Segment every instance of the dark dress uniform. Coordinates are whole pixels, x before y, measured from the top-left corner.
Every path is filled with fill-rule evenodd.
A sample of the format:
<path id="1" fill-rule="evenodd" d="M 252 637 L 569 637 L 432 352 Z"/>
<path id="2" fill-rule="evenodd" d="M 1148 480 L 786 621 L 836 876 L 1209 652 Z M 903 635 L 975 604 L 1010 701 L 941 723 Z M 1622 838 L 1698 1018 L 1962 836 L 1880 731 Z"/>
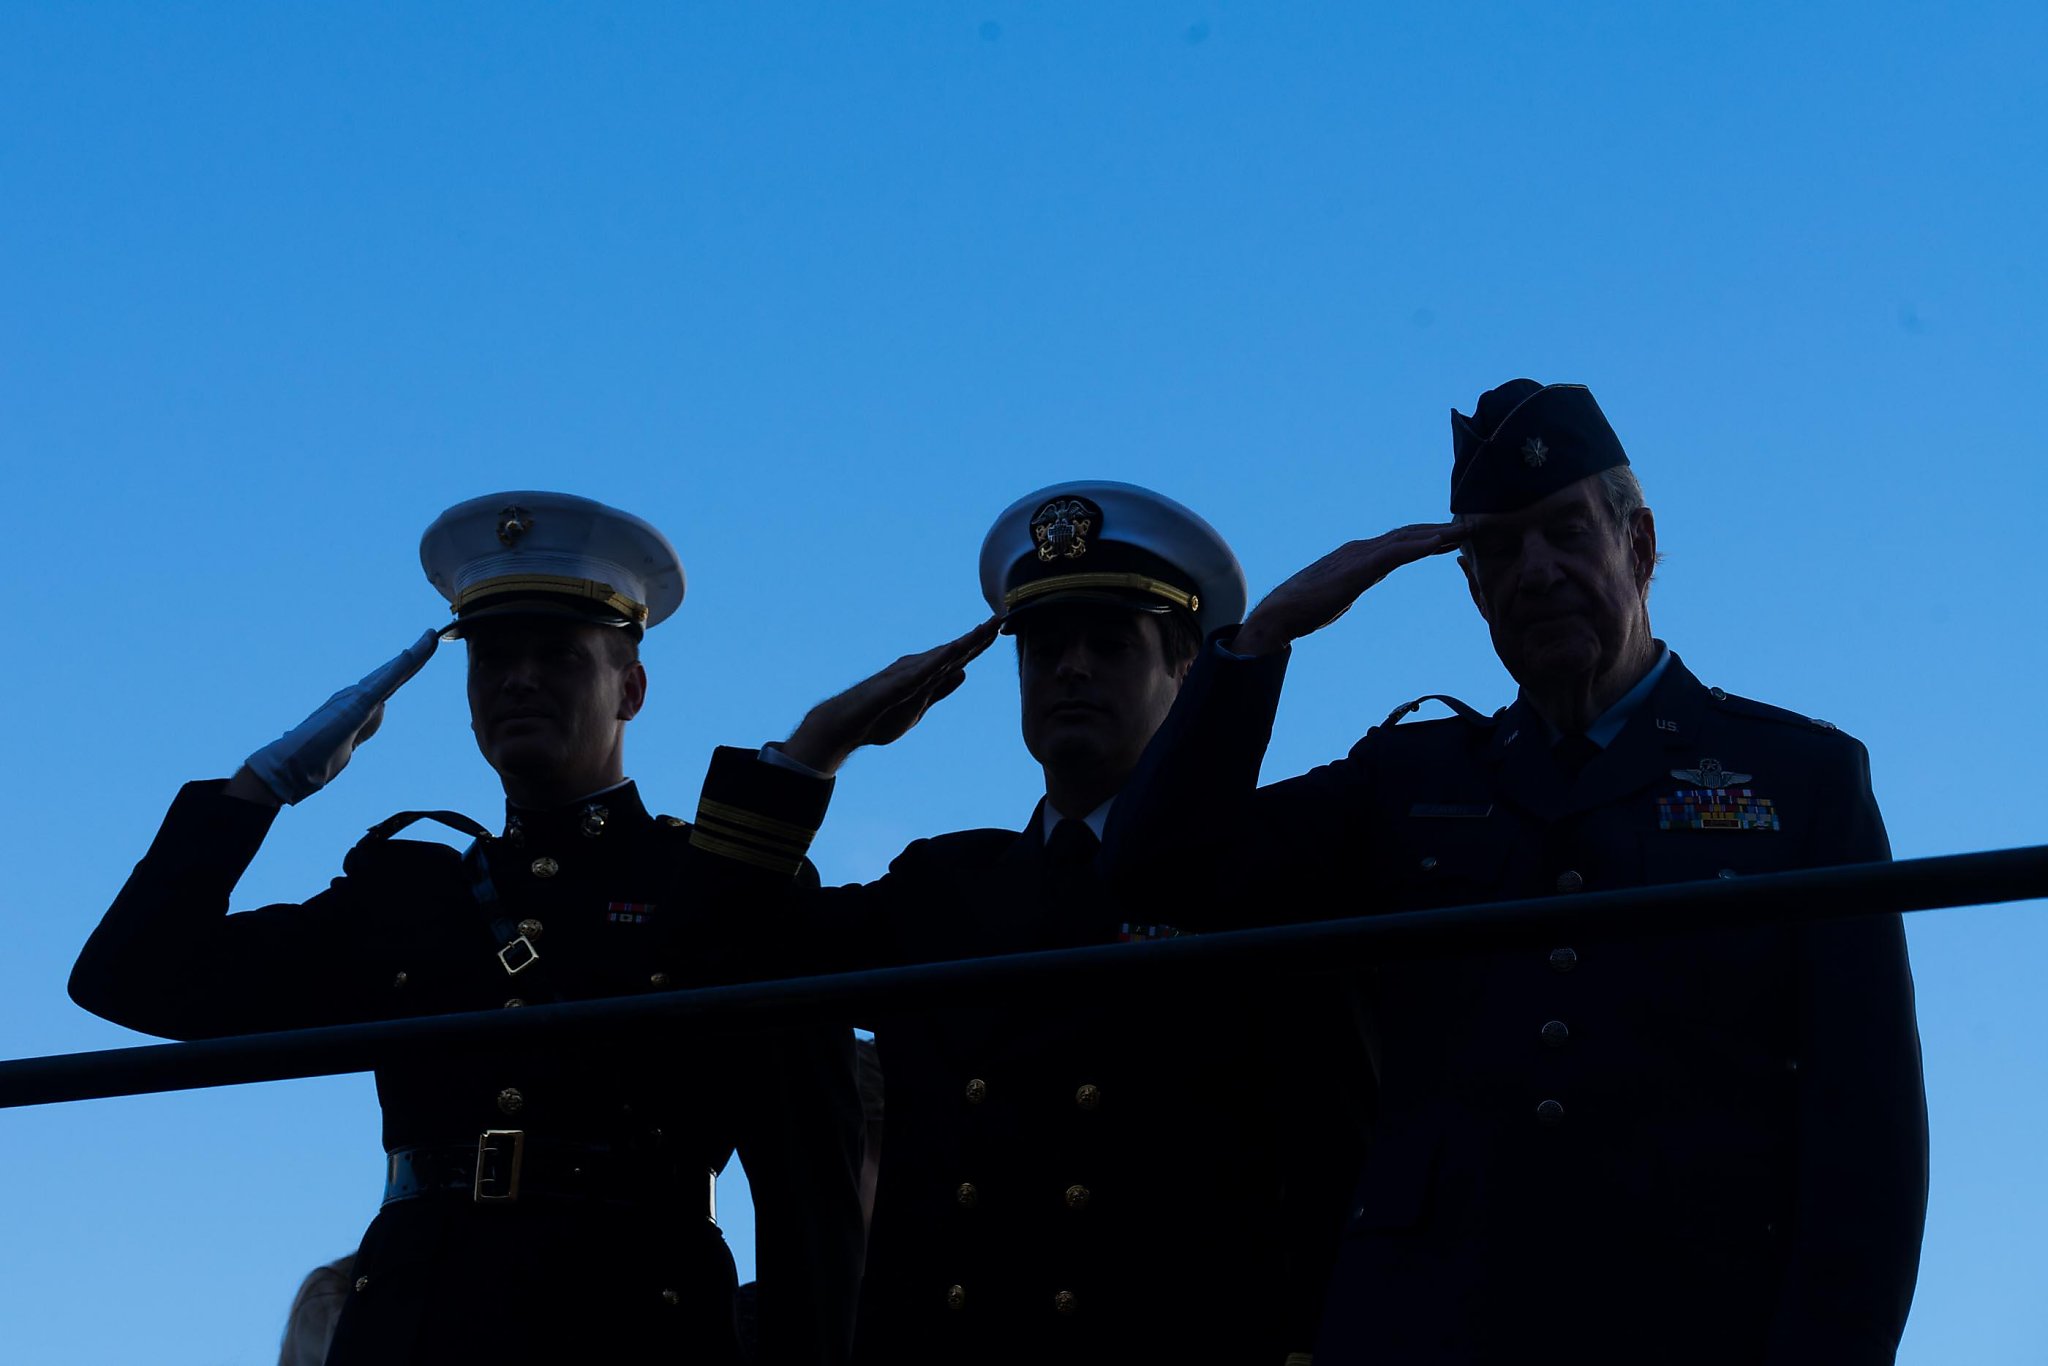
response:
<path id="1" fill-rule="evenodd" d="M 678 1032 L 624 1041 L 615 1051 L 527 1046 L 488 1055 L 390 1060 L 377 1069 L 389 1179 L 385 1204 L 363 1239 L 331 1363 L 732 1361 L 733 1264 L 710 1208 L 710 1181 L 737 1148 L 750 1172 L 758 1221 L 763 1361 L 811 1364 L 845 1359 L 861 1237 L 855 1192 L 860 1120 L 847 1031 L 707 1036 Z M 705 910 L 685 822 L 649 816 L 629 782 L 561 812 L 512 812 L 502 837 L 483 836 L 467 858 L 442 844 L 388 838 L 390 821 L 349 852 L 342 877 L 309 901 L 224 916 L 231 890 L 268 829 L 273 811 L 223 795 L 220 783 L 193 783 L 181 791 L 153 845 L 86 946 L 70 982 L 74 1000 L 108 1019 L 169 1038 L 192 1038 L 637 993 L 704 983 L 737 973 L 745 949 L 729 939 L 732 917 Z"/>
<path id="2" fill-rule="evenodd" d="M 885 1083 L 886 1133 L 854 1354 L 860 1363 L 1269 1363 L 1309 1348 L 1339 1224 L 1334 1206 L 1289 1198 L 1349 1177 L 1361 1105 L 1292 1042 L 1303 1034 L 1277 990 L 1210 987 L 1173 994 L 1041 995 L 872 1019 Z M 838 970 L 1132 941 L 1170 932 L 1108 902 L 1093 868 L 1094 838 L 1080 821 L 1065 821 L 1048 844 L 1041 807 L 1022 831 L 965 830 L 911 844 L 878 882 L 795 895 L 782 916 L 790 954 L 810 970 Z M 701 842 L 785 867 L 803 852 L 812 816 L 746 799 L 739 791 L 764 764 L 752 751 L 720 749 L 711 766 L 697 828 Z M 1146 920 L 1166 913 L 1162 902 L 1133 898 Z"/>
<path id="3" fill-rule="evenodd" d="M 1317 1354 L 1318 1362 L 1889 1363 L 1913 1294 L 1927 1183 L 1925 1111 L 1910 976 L 1900 918 L 1888 915 L 1802 925 L 1558 943 L 1381 963 L 1362 975 L 1381 1065 L 1375 1140 L 1353 1201 Z M 1376 728 L 1343 760 L 1253 793 L 1287 658 L 1238 659 L 1210 647 L 1111 821 L 1110 865 L 1133 884 L 1187 895 L 1190 921 L 1234 925 L 1537 897 L 1885 859 L 1890 855 L 1861 744 L 1824 723 L 1704 687 L 1675 659 L 1608 748 L 1579 767 L 1553 753 L 1545 724 L 1523 701 L 1489 717 L 1454 703 L 1453 718 Z M 1192 851 L 1228 847 L 1250 873 L 1219 898 L 1168 870 L 1200 867 Z"/>

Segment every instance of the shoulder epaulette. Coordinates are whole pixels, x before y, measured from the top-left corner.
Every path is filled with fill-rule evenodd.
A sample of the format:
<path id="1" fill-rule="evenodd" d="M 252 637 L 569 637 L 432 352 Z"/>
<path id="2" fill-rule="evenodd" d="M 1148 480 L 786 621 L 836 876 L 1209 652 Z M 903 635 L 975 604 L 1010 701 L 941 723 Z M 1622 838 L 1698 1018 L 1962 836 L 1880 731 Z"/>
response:
<path id="1" fill-rule="evenodd" d="M 1430 694 L 1417 698 L 1394 709 L 1381 724 L 1381 728 L 1392 727 L 1398 724 L 1402 719 L 1416 711 L 1426 702 L 1432 700 L 1443 702 L 1461 719 L 1469 724 L 1490 726 L 1494 723 L 1495 717 L 1482 714 L 1459 699 L 1448 695 Z"/>
<path id="2" fill-rule="evenodd" d="M 1841 729 L 1833 723 L 1770 704 L 1732 694 L 1718 687 L 1708 688 L 1710 698 L 1722 708 L 1745 716 L 1839 733 Z"/>

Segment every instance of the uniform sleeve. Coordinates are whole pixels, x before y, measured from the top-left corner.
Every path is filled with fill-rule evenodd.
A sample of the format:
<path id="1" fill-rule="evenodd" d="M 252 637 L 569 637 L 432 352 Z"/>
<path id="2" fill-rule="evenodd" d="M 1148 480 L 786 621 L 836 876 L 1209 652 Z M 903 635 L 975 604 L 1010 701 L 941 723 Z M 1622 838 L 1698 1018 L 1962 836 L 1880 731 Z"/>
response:
<path id="1" fill-rule="evenodd" d="M 865 1126 L 856 1082 L 852 1033 L 846 1028 L 818 1024 L 760 1036 L 748 1045 L 755 1091 L 742 1113 L 737 1147 L 753 1193 L 756 1226 L 758 1361 L 763 1366 L 837 1366 L 850 1356 L 864 1238 L 858 1190 Z"/>
<path id="2" fill-rule="evenodd" d="M 222 781 L 190 783 L 179 792 L 156 838 L 82 950 L 68 988 L 77 1004 L 113 1022 L 163 1037 L 184 1039 L 332 1024 L 342 1017 L 341 995 L 358 993 L 370 984 L 345 878 L 303 905 L 279 905 L 228 915 L 229 898 L 276 816 L 275 810 L 227 796 Z"/>
<path id="3" fill-rule="evenodd" d="M 1365 742 L 1347 758 L 1262 789 L 1257 785 L 1284 679 L 1287 654 L 1239 657 L 1221 648 L 1221 637 L 1208 644 L 1111 813 L 1101 864 L 1117 896 L 1129 905 L 1172 904 L 1160 917 L 1197 931 L 1238 929 L 1355 912 L 1356 905 L 1323 892 L 1339 847 L 1355 847 L 1364 834 L 1351 817 L 1365 769 Z"/>
<path id="4" fill-rule="evenodd" d="M 697 854 L 692 871 L 701 895 L 722 901 L 725 914 L 745 922 L 749 976 L 766 978 L 859 970 L 907 961 L 899 926 L 905 866 L 918 862 L 917 844 L 896 860 L 889 875 L 874 883 L 822 888 L 806 857 L 830 801 L 834 781 L 763 761 L 759 751 L 722 746 L 713 755 L 690 839 Z"/>
<path id="5" fill-rule="evenodd" d="M 1913 986 L 1900 915 L 1888 914 L 1815 923 L 1800 930 L 1797 1079 L 1799 1090 L 1798 1198 L 1785 1286 L 1767 1360 L 1775 1366 L 1826 1360 L 1851 1365 L 1891 1363 L 1910 1307 L 1923 1232 L 1928 1174 L 1927 1124 Z M 1849 740 L 1823 793 L 1809 861 L 1814 866 L 1889 860 L 1890 848 L 1870 783 L 1867 751 Z"/>

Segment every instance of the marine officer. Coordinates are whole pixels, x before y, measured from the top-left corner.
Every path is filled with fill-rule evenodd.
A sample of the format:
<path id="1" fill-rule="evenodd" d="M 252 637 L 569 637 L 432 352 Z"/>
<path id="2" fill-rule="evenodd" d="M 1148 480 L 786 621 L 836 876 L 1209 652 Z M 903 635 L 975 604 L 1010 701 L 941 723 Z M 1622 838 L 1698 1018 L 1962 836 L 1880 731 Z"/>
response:
<path id="1" fill-rule="evenodd" d="M 1311 1073 L 1279 991 L 1210 988 L 1155 995 L 1108 987 L 872 1019 L 883 1066 L 887 1127 L 855 1353 L 861 1363 L 1269 1363 L 1308 1350 L 1338 1222 L 1334 1207 L 1289 1205 L 1292 1189 L 1325 1190 L 1345 1177 L 1358 1140 L 1344 1092 Z M 980 554 L 981 591 L 1016 640 L 1023 740 L 1044 774 L 1044 790 L 1019 829 L 964 830 L 911 844 L 878 882 L 795 897 L 781 920 L 810 968 L 838 970 L 1173 936 L 1171 903 L 1146 895 L 1110 902 L 1091 868 L 1100 830 L 1123 782 L 1169 707 L 1204 633 L 1237 620 L 1244 604 L 1243 574 L 1224 539 L 1193 511 L 1147 488 L 1097 480 L 1053 485 L 1022 498 L 997 517 Z M 832 775 L 855 749 L 900 737 L 995 636 L 995 620 L 956 641 L 904 660 L 812 711 L 785 744 L 762 751 L 721 749 L 708 776 L 694 842 L 787 883 L 826 807 Z M 764 803 L 747 788 L 774 765 L 816 773 L 809 804 Z"/>
<path id="2" fill-rule="evenodd" d="M 682 601 L 684 575 L 670 542 L 640 518 L 570 494 L 516 491 L 472 500 L 445 511 L 421 540 L 421 564 L 456 616 L 251 758 L 230 780 L 190 783 L 80 957 L 70 984 L 75 1001 L 117 1023 L 178 1039 L 661 991 L 739 972 L 747 957 L 731 922 L 692 902 L 690 831 L 682 820 L 651 815 L 623 768 L 623 733 L 647 694 L 638 641 Z M 733 1360 L 733 1266 L 710 1205 L 713 1178 L 737 1148 L 748 1168 L 757 1206 L 762 1361 L 809 1365 L 845 1359 L 861 1238 L 855 1190 L 860 1116 L 845 1029 L 711 1037 L 671 1030 L 591 1047 L 522 1045 L 463 1057 L 392 1056 L 376 1068 L 387 1154 L 385 1200 L 356 1255 L 330 1363 Z M 341 878 L 306 902 L 226 915 L 230 893 L 279 812 L 330 782 L 380 723 L 385 699 L 424 665 L 442 636 L 466 641 L 472 729 L 508 797 L 498 834 L 451 812 L 406 812 L 378 826 L 346 856 Z M 424 815 L 474 837 L 467 852 L 392 836 Z M 766 772 L 762 781 L 807 785 L 813 780 Z"/>
<path id="3" fill-rule="evenodd" d="M 1925 1114 L 1910 973 L 1897 915 L 1806 925 L 1601 939 L 1383 963 L 1364 983 L 1381 1064 L 1375 1139 L 1350 1211 L 1317 1362 L 1889 1363 L 1912 1297 L 1926 1194 Z M 1118 808 L 1108 859 L 1124 883 L 1197 897 L 1188 919 L 1223 925 L 1594 891 L 1889 858 L 1864 746 L 1826 723 L 1703 685 L 1651 631 L 1646 601 L 1657 556 L 1656 526 L 1620 442 L 1586 387 L 1515 380 L 1483 395 L 1471 417 L 1453 413 L 1452 523 L 1410 527 L 1342 547 L 1274 590 L 1238 631 L 1209 644 L 1147 764 Z M 1393 568 L 1454 549 L 1518 699 L 1490 715 L 1448 698 L 1449 717 L 1399 725 L 1405 705 L 1339 761 L 1254 793 L 1291 642 L 1320 628 Z M 1210 888 L 1186 875 L 1206 849 Z"/>

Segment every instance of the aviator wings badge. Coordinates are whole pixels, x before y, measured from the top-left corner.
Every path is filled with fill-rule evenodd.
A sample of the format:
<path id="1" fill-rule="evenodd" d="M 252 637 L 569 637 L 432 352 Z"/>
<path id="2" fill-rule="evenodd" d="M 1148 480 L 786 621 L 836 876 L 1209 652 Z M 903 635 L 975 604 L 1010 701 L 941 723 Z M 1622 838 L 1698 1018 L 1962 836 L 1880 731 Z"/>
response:
<path id="1" fill-rule="evenodd" d="M 1703 758 L 1696 769 L 1686 770 L 1675 769 L 1670 771 L 1672 776 L 1701 788 L 1710 790 L 1739 786 L 1752 780 L 1753 775 L 1728 771 L 1717 758 Z"/>

